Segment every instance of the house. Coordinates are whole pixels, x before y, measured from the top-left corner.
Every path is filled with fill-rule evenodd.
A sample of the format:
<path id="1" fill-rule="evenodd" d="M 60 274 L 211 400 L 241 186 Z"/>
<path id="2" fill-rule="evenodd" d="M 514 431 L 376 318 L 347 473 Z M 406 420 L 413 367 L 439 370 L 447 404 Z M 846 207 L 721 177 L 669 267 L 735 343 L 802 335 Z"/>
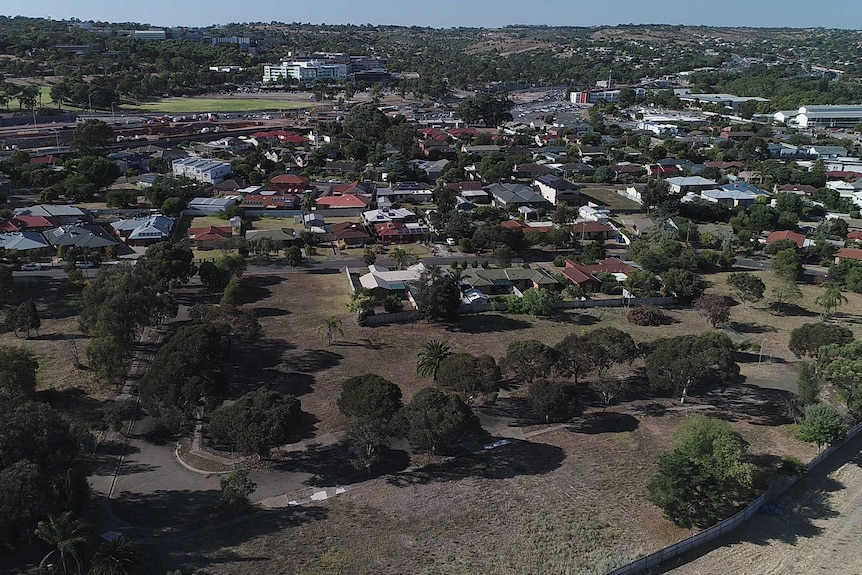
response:
<path id="1" fill-rule="evenodd" d="M 814 194 L 817 190 L 814 186 L 802 184 L 786 184 L 780 186 L 776 184 L 773 189 L 774 193 L 793 193 L 799 195 L 809 196 Z"/>
<path id="2" fill-rule="evenodd" d="M 598 274 L 609 274 L 614 276 L 619 281 L 624 281 L 629 273 L 637 268 L 633 265 L 614 257 L 610 257 L 600 261 L 595 264 L 584 264 L 571 260 L 567 260 L 564 268 L 562 274 L 585 292 L 594 292 L 599 291 L 602 282 L 598 278 Z"/>
<path id="3" fill-rule="evenodd" d="M 239 207 L 246 209 L 261 209 L 269 211 L 276 210 L 295 210 L 300 209 L 302 202 L 301 196 L 296 194 L 271 191 L 259 191 L 258 193 L 248 194 L 243 197 Z"/>
<path id="4" fill-rule="evenodd" d="M 580 186 L 574 183 L 550 174 L 546 174 L 539 177 L 534 180 L 533 184 L 536 190 L 549 202 L 554 205 L 564 202 L 569 205 L 576 206 L 580 204 Z"/>
<path id="5" fill-rule="evenodd" d="M 462 152 L 471 156 L 483 157 L 502 151 L 499 145 L 464 145 L 462 148 Z"/>
<path id="6" fill-rule="evenodd" d="M 402 270 L 394 270 L 374 264 L 369 266 L 369 272 L 359 277 L 359 282 L 362 287 L 369 291 L 375 299 L 382 300 L 390 294 L 402 295 L 406 293 L 409 282 L 419 281 L 422 272 L 426 270 L 425 266 L 421 262 Z"/>
<path id="7" fill-rule="evenodd" d="M 646 184 L 630 184 L 623 190 L 617 190 L 618 194 L 626 198 L 639 204 L 643 204 L 643 200 L 642 195 L 646 188 Z"/>
<path id="8" fill-rule="evenodd" d="M 835 263 L 837 264 L 844 260 L 851 260 L 859 262 L 862 262 L 862 249 L 856 248 L 840 248 L 835 254 Z"/>
<path id="9" fill-rule="evenodd" d="M 328 187 L 327 193 L 331 194 L 352 195 L 365 195 L 370 196 L 375 192 L 375 187 L 372 182 L 360 181 L 359 180 L 347 183 L 335 184 Z"/>
<path id="10" fill-rule="evenodd" d="M 33 216 L 39 216 L 47 218 L 55 218 L 59 220 L 61 224 L 72 223 L 82 220 L 86 217 L 86 212 L 72 205 L 57 205 L 44 204 L 21 208 L 16 208 L 13 212 L 14 217 Z"/>
<path id="11" fill-rule="evenodd" d="M 495 207 L 505 208 L 526 206 L 534 208 L 547 208 L 551 205 L 549 201 L 530 187 L 519 183 L 500 183 L 493 184 L 484 188 L 492 198 L 492 202 Z"/>
<path id="12" fill-rule="evenodd" d="M 50 247 L 50 245 L 41 233 L 33 231 L 22 231 L 18 232 L 8 232 L 0 233 L 0 248 L 10 251 L 45 253 Z"/>
<path id="13" fill-rule="evenodd" d="M 596 221 L 581 221 L 573 224 L 571 229 L 574 238 L 579 241 L 598 240 L 602 241 L 614 238 L 618 235 L 617 231 L 605 223 L 601 223 Z"/>
<path id="14" fill-rule="evenodd" d="M 363 246 L 373 242 L 372 238 L 363 225 L 351 222 L 341 222 L 330 225 L 336 242 L 345 244 L 347 246 Z"/>
<path id="15" fill-rule="evenodd" d="M 626 162 L 623 162 L 613 165 L 609 168 L 614 174 L 616 179 L 623 176 L 638 177 L 644 174 L 646 170 L 642 165 Z"/>
<path id="16" fill-rule="evenodd" d="M 257 146 L 261 143 L 265 143 L 271 147 L 281 144 L 300 146 L 305 144 L 309 141 L 304 137 L 292 131 L 278 130 L 264 131 L 254 133 L 249 136 L 249 141 Z"/>
<path id="17" fill-rule="evenodd" d="M 480 291 L 486 294 L 508 294 L 514 291 L 523 292 L 529 289 L 544 289 L 550 291 L 560 291 L 562 286 L 551 273 L 542 268 L 528 269 L 520 268 L 487 269 L 483 268 L 469 268 L 462 271 L 460 280 L 461 284 Z"/>
<path id="18" fill-rule="evenodd" d="M 652 219 L 647 217 L 648 218 L 621 218 L 620 220 L 622 223 L 634 236 L 639 237 L 648 233 L 656 224 Z"/>
<path id="19" fill-rule="evenodd" d="M 268 189 L 286 193 L 302 194 L 310 189 L 310 179 L 306 177 L 292 174 L 280 174 L 269 180 L 267 187 Z"/>
<path id="20" fill-rule="evenodd" d="M 413 160 L 410 163 L 417 169 L 425 173 L 429 181 L 435 181 L 441 177 L 445 172 L 451 161 L 445 159 L 435 161 Z"/>
<path id="21" fill-rule="evenodd" d="M 734 206 L 745 207 L 753 205 L 757 199 L 758 195 L 754 193 L 744 190 L 729 190 L 720 188 L 712 190 L 704 190 L 700 192 L 700 197 L 709 202 L 716 203 L 727 206 Z"/>
<path id="22" fill-rule="evenodd" d="M 413 211 L 403 208 L 381 208 L 376 210 L 371 210 L 363 212 L 362 216 L 364 221 L 368 224 L 375 224 L 385 222 L 401 222 L 416 221 L 416 215 Z"/>
<path id="23" fill-rule="evenodd" d="M 789 240 L 795 243 L 800 250 L 806 245 L 806 236 L 802 234 L 792 231 L 775 231 L 770 233 L 765 242 L 767 246 L 778 241 Z"/>
<path id="24" fill-rule="evenodd" d="M 262 241 L 265 239 L 271 240 L 275 250 L 281 250 L 291 246 L 303 244 L 303 240 L 300 238 L 295 230 L 288 228 L 283 228 L 279 229 L 259 230 L 248 230 L 244 236 L 249 244 Z"/>
<path id="25" fill-rule="evenodd" d="M 233 172 L 230 163 L 196 157 L 180 158 L 172 161 L 172 170 L 174 175 L 187 177 L 199 181 L 215 184 L 223 180 Z"/>
<path id="26" fill-rule="evenodd" d="M 666 181 L 669 187 L 669 191 L 673 194 L 678 195 L 684 195 L 689 192 L 699 192 L 703 190 L 714 189 L 718 187 L 718 183 L 713 180 L 697 176 L 688 176 L 686 177 L 680 177 L 668 178 Z"/>
<path id="27" fill-rule="evenodd" d="M 579 209 L 579 218 L 591 221 L 596 221 L 604 223 L 610 219 L 611 213 L 609 209 L 603 207 L 581 206 Z"/>
<path id="28" fill-rule="evenodd" d="M 511 219 L 501 222 L 500 226 L 509 229 L 521 229 L 524 233 L 533 232 L 546 233 L 554 227 L 552 222 L 528 222 L 518 219 Z"/>
<path id="29" fill-rule="evenodd" d="M 553 171 L 547 166 L 534 163 L 515 164 L 513 171 L 516 178 L 534 180 Z"/>
<path id="30" fill-rule="evenodd" d="M 859 242 L 862 242 L 862 230 L 853 230 L 849 232 L 847 236 L 847 240 L 851 240 Z"/>
<path id="31" fill-rule="evenodd" d="M 149 159 L 137 153 L 126 151 L 110 153 L 106 158 L 118 166 L 121 174 L 123 174 L 130 170 L 141 172 L 147 170 Z"/>
<path id="32" fill-rule="evenodd" d="M 39 232 L 58 227 L 61 223 L 58 217 L 32 216 L 20 216 L 18 217 L 13 217 L 0 224 L 0 232 L 4 233 L 30 231 Z"/>
<path id="33" fill-rule="evenodd" d="M 334 194 L 320 197 L 315 200 L 315 204 L 318 209 L 342 209 L 346 210 L 355 209 L 366 209 L 371 203 L 371 198 L 363 195 L 343 194 Z"/>
<path id="34" fill-rule="evenodd" d="M 70 225 L 63 225 L 57 228 L 44 232 L 44 236 L 51 245 L 57 247 L 61 246 L 78 248 L 86 250 L 100 250 L 111 246 L 115 246 L 119 243 L 104 227 L 94 224 L 74 224 Z"/>
<path id="35" fill-rule="evenodd" d="M 581 162 L 569 162 L 557 166 L 555 169 L 566 178 L 576 175 L 585 176 L 592 176 L 595 172 L 595 168 L 588 164 Z"/>
<path id="36" fill-rule="evenodd" d="M 430 230 L 427 226 L 416 223 L 405 223 L 393 221 L 388 222 L 374 223 L 374 230 L 381 243 L 385 244 L 400 243 L 410 243 L 422 241 L 430 234 Z"/>
<path id="37" fill-rule="evenodd" d="M 230 226 L 209 226 L 200 228 L 190 228 L 187 233 L 187 237 L 191 240 L 196 248 L 202 250 L 216 249 L 222 247 L 227 239 L 232 237 L 234 229 Z"/>
<path id="38" fill-rule="evenodd" d="M 233 206 L 237 205 L 237 197 L 215 197 L 211 198 L 199 197 L 195 197 L 189 203 L 187 209 L 204 214 L 215 214 L 219 212 L 224 211 Z"/>
<path id="39" fill-rule="evenodd" d="M 847 148 L 840 146 L 828 146 L 812 145 L 810 146 L 804 146 L 803 149 L 809 157 L 821 159 L 832 159 L 846 157 L 848 152 Z"/>
<path id="40" fill-rule="evenodd" d="M 735 161 L 708 161 L 703 164 L 707 168 L 713 168 L 719 170 L 720 173 L 724 174 L 730 171 L 738 171 L 744 169 L 744 163 Z"/>
<path id="41" fill-rule="evenodd" d="M 160 214 L 155 214 L 144 218 L 127 219 L 114 222 L 111 225 L 115 232 L 127 245 L 138 246 L 147 246 L 160 241 L 169 241 L 175 221 L 174 219 Z"/>
<path id="42" fill-rule="evenodd" d="M 422 203 L 431 201 L 433 196 L 433 187 L 427 184 L 419 182 L 400 182 L 392 184 L 389 188 L 378 188 L 376 191 L 378 201 L 385 197 L 393 202 L 402 202 L 407 201 L 413 203 Z"/>
<path id="43" fill-rule="evenodd" d="M 333 175 L 344 176 L 353 173 L 359 172 L 361 165 L 357 162 L 341 160 L 328 160 L 323 169 L 325 173 Z"/>

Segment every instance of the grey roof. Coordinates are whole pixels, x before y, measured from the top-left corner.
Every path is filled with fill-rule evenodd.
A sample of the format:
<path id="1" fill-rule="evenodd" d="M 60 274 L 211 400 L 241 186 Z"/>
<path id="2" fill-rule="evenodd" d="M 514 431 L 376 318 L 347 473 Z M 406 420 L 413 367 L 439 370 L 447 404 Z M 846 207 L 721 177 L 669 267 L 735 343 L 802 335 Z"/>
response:
<path id="1" fill-rule="evenodd" d="M 487 191 L 499 201 L 506 204 L 547 203 L 546 199 L 535 191 L 530 187 L 519 183 L 500 183 L 498 184 L 493 184 L 487 187 Z"/>
<path id="2" fill-rule="evenodd" d="M 45 248 L 49 245 L 41 233 L 35 232 L 14 232 L 0 234 L 0 249 L 24 251 Z"/>
<path id="3" fill-rule="evenodd" d="M 72 246 L 82 248 L 100 248 L 118 244 L 103 227 L 93 224 L 85 224 L 83 225 L 72 225 L 62 226 L 45 232 L 45 237 L 51 245 L 58 246 Z"/>
<path id="4" fill-rule="evenodd" d="M 118 231 L 131 231 L 128 238 L 133 240 L 138 239 L 168 238 L 174 225 L 174 219 L 160 214 L 156 214 L 143 218 L 138 218 L 122 220 L 112 223 L 111 226 Z"/>
<path id="5" fill-rule="evenodd" d="M 573 190 L 579 190 L 580 186 L 570 181 L 558 177 L 551 174 L 545 174 L 535 179 L 537 181 L 558 191 Z"/>
<path id="6" fill-rule="evenodd" d="M 69 205 L 57 205 L 44 204 L 14 209 L 14 216 L 32 216 L 55 217 L 84 217 L 85 212 L 79 208 Z"/>
<path id="7" fill-rule="evenodd" d="M 666 180 L 670 185 L 687 186 L 704 186 L 708 185 L 713 186 L 717 186 L 717 182 L 713 180 L 704 178 L 699 176 L 690 176 L 686 177 L 681 177 L 669 178 Z"/>

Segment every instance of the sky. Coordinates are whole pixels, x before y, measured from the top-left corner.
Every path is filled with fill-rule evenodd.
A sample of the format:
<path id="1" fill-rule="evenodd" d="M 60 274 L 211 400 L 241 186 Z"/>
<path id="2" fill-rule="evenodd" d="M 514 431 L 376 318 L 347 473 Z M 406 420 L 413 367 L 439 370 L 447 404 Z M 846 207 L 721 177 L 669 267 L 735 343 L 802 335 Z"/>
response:
<path id="1" fill-rule="evenodd" d="M 432 1 L 400 0 L 254 0 L 247 2 L 232 0 L 150 0 L 146 1 L 66 0 L 2 0 L 0 14 L 69 19 L 148 23 L 155 26 L 204 26 L 234 22 L 293 22 L 339 24 L 387 24 L 428 26 L 442 28 L 461 26 L 476 27 L 496 27 L 511 24 L 541 24 L 567 26 L 589 26 L 619 24 L 676 24 L 767 27 L 814 27 L 862 29 L 862 0 L 627 0 L 436 0 Z"/>

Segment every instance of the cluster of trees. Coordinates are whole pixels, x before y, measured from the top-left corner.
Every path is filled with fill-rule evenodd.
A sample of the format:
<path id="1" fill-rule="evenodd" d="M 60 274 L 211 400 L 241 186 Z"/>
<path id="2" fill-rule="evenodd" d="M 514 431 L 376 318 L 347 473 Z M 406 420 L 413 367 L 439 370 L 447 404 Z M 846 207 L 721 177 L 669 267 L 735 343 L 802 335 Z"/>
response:
<path id="1" fill-rule="evenodd" d="M 91 367 L 100 378 L 109 381 L 116 381 L 125 371 L 125 365 L 139 331 L 142 327 L 157 325 L 166 319 L 176 315 L 177 307 L 168 289 L 186 283 L 194 273 L 192 250 L 161 241 L 148 248 L 135 266 L 121 265 L 100 268 L 95 278 L 84 287 L 79 322 L 82 331 L 91 337 L 87 350 L 87 356 Z"/>

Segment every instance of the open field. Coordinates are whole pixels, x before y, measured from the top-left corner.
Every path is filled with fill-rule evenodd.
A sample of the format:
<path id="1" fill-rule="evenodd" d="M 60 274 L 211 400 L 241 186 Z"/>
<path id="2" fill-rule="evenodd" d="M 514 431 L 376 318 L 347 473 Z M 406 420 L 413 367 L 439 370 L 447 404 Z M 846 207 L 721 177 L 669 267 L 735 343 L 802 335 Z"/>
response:
<path id="1" fill-rule="evenodd" d="M 687 418 L 688 410 L 673 410 L 676 401 L 652 395 L 640 386 L 637 394 L 603 415 L 587 396 L 583 414 L 569 427 L 525 439 L 514 439 L 512 445 L 451 460 L 418 457 L 414 462 L 432 463 L 418 472 L 401 471 L 363 484 L 364 475 L 322 477 L 323 484 L 347 485 L 347 493 L 324 504 L 265 515 L 239 528 L 219 529 L 200 537 L 168 546 L 153 574 L 172 568 L 206 567 L 210 574 L 227 574 L 265 571 L 308 574 L 325 573 L 590 573 L 652 551 L 690 533 L 669 524 L 645 498 L 645 488 L 659 454 L 669 447 L 672 429 Z M 502 357 L 509 342 L 534 338 L 552 345 L 571 332 L 583 332 L 601 325 L 615 325 L 630 332 L 637 341 L 708 330 L 706 322 L 689 309 L 669 310 L 676 324 L 658 327 L 629 326 L 621 309 L 596 309 L 565 313 L 551 320 L 489 313 L 465 317 L 455 326 L 413 324 L 360 328 L 346 312 L 347 288 L 343 274 L 316 272 L 245 278 L 246 304 L 257 311 L 263 330 L 262 341 L 240 354 L 248 365 L 235 367 L 245 387 L 263 385 L 299 396 L 306 417 L 302 439 L 342 432 L 347 423 L 334 405 L 343 379 L 371 371 L 399 384 L 406 401 L 432 382 L 415 376 L 415 355 L 430 338 L 445 340 L 455 350 Z M 753 453 L 766 459 L 791 454 L 807 460 L 816 450 L 788 437 L 779 414 L 783 393 L 742 385 L 691 400 L 691 406 L 713 406 L 710 412 L 727 419 L 750 441 Z M 494 433 L 523 438 L 523 432 L 544 428 L 526 412 L 523 385 L 510 381 L 494 406 L 477 408 L 483 422 L 497 421 Z M 329 348 L 315 331 L 319 321 L 332 315 L 342 318 L 344 333 Z M 399 462 L 408 456 L 402 444 L 391 445 L 390 457 Z M 285 467 L 305 470 L 309 460 L 286 458 Z M 751 309 L 733 311 L 736 321 L 748 320 Z M 659 404 L 665 411 L 651 412 Z"/>
<path id="2" fill-rule="evenodd" d="M 272 99 L 236 97 L 197 97 L 177 98 L 162 98 L 151 102 L 141 103 L 137 105 L 128 103 L 119 107 L 125 112 L 153 112 L 176 113 L 214 112 L 282 111 L 320 106 L 317 102 L 302 102 L 277 99 Z"/>

